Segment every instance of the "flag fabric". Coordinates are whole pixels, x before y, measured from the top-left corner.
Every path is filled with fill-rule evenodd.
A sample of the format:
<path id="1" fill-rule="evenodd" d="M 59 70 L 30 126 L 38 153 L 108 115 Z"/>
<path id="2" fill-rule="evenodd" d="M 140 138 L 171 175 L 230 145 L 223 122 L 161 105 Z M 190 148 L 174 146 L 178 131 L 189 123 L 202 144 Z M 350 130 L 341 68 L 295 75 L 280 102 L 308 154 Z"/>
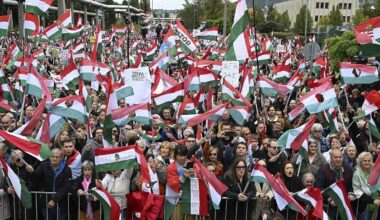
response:
<path id="1" fill-rule="evenodd" d="M 371 115 L 371 114 L 367 116 L 367 120 L 369 128 L 370 134 L 375 137 L 379 140 L 380 140 L 380 133 L 375 122 L 374 121 Z"/>
<path id="2" fill-rule="evenodd" d="M 213 27 L 206 29 L 203 31 L 197 34 L 196 37 L 201 39 L 212 40 L 217 40 L 220 36 L 218 32 L 219 32 L 219 30 L 218 26 L 214 26 L 216 27 Z"/>
<path id="3" fill-rule="evenodd" d="M 328 220 L 329 218 L 327 214 L 323 209 L 323 199 L 322 194 L 320 189 L 316 187 L 308 187 L 294 194 L 295 197 L 312 205 L 313 209 L 311 215 L 321 220 Z"/>
<path id="4" fill-rule="evenodd" d="M 136 162 L 136 153 L 134 147 L 135 146 L 126 146 L 128 147 L 108 148 L 97 148 L 94 150 L 95 160 L 94 158 L 95 163 L 95 167 L 97 172 L 104 172 L 122 169 L 127 169 L 132 168 L 135 166 Z"/>
<path id="5" fill-rule="evenodd" d="M 157 51 L 158 48 L 156 43 L 154 41 L 151 46 L 147 48 L 145 52 L 146 54 L 146 59 L 149 60 L 153 60 L 154 56 L 156 55 Z"/>
<path id="6" fill-rule="evenodd" d="M 113 122 L 118 126 L 123 126 L 127 124 L 132 121 L 134 121 L 142 123 L 146 125 L 150 125 L 150 117 L 149 104 L 145 103 L 141 104 L 138 104 L 131 106 L 116 109 L 112 110 L 111 115 Z"/>
<path id="7" fill-rule="evenodd" d="M 23 54 L 19 48 L 15 43 L 12 43 L 8 51 L 7 55 L 4 60 L 3 63 L 8 66 L 7 67 L 7 68 L 12 67 L 17 58 L 19 58 L 23 56 Z"/>
<path id="8" fill-rule="evenodd" d="M 20 200 L 24 208 L 28 209 L 32 208 L 32 199 L 31 194 L 26 186 L 26 184 L 24 180 L 18 177 L 11 167 L 7 164 L 3 158 L 0 158 L 0 164 L 3 169 L 5 174 L 7 175 L 12 186 L 17 196 Z"/>
<path id="9" fill-rule="evenodd" d="M 281 64 L 274 67 L 274 72 L 273 81 L 278 82 L 287 82 L 290 78 L 291 67 L 288 65 L 283 65 Z"/>
<path id="10" fill-rule="evenodd" d="M 25 12 L 28 12 L 36 15 L 43 16 L 47 16 L 47 11 L 52 3 L 53 3 L 53 0 L 25 0 Z"/>
<path id="11" fill-rule="evenodd" d="M 260 89 L 260 90 L 263 94 L 268 96 L 273 97 L 277 96 L 279 94 L 284 96 L 292 90 L 293 90 L 293 87 L 291 86 L 280 84 L 272 81 L 262 76 L 258 75 L 257 78 L 257 85 Z"/>
<path id="12" fill-rule="evenodd" d="M 308 138 L 310 134 L 311 128 L 315 122 L 317 118 L 317 116 L 313 115 L 306 123 L 299 127 L 292 129 L 288 130 L 282 134 L 279 138 L 277 142 L 279 146 L 288 149 L 292 149 L 297 152 L 300 148 L 302 149 L 306 149 L 307 152 L 308 140 Z"/>
<path id="13" fill-rule="evenodd" d="M 380 50 L 380 17 L 374 17 L 364 22 L 359 24 L 354 28 L 355 32 L 356 41 L 360 46 L 363 56 L 376 56 L 380 55 L 379 48 Z"/>
<path id="14" fill-rule="evenodd" d="M 9 15 L 3 15 L 5 16 L 0 16 L 0 36 L 6 37 L 7 36 L 10 23 L 11 16 Z"/>
<path id="15" fill-rule="evenodd" d="M 355 220 L 355 217 L 353 213 L 352 209 L 345 186 L 342 178 L 335 183 L 324 189 L 323 195 L 329 196 L 335 203 L 338 209 L 339 213 L 341 219 L 351 220 Z"/>
<path id="16" fill-rule="evenodd" d="M 256 163 L 252 171 L 251 176 L 251 181 L 254 181 L 260 183 L 264 183 L 270 186 L 271 186 L 272 189 L 275 196 L 275 200 L 279 209 L 279 210 L 283 210 L 288 204 L 290 208 L 291 208 L 305 216 L 307 213 L 295 200 L 291 195 L 284 185 L 282 181 L 279 177 L 277 178 L 273 177 L 267 170 L 266 168 L 261 165 L 257 163 Z"/>
<path id="17" fill-rule="evenodd" d="M 99 24 L 98 23 L 97 29 L 96 38 L 94 43 L 92 52 L 91 57 L 92 55 L 91 60 L 93 61 L 97 61 L 98 57 L 102 54 L 103 50 L 102 35 L 101 25 Z"/>
<path id="18" fill-rule="evenodd" d="M 67 9 L 57 20 L 56 22 L 59 26 L 64 28 L 70 26 L 68 25 L 72 25 L 72 11 L 71 9 Z"/>
<path id="19" fill-rule="evenodd" d="M 330 80 L 320 86 L 317 87 L 310 92 L 304 96 L 300 97 L 300 101 L 302 104 L 308 111 L 311 114 L 317 113 L 330 108 L 336 107 L 338 104 L 337 98 L 333 85 Z"/>
<path id="20" fill-rule="evenodd" d="M 113 147 L 112 142 L 112 128 L 116 126 L 117 126 L 112 119 L 112 110 L 120 108 L 118 106 L 116 93 L 114 90 L 113 85 L 113 81 L 112 77 L 110 77 L 107 82 L 107 97 L 106 116 L 104 126 L 104 132 L 103 145 L 106 147 Z"/>
<path id="21" fill-rule="evenodd" d="M 359 64 L 346 63 L 340 62 L 339 67 L 340 65 L 340 73 L 343 80 L 345 84 L 370 84 L 379 81 L 378 71 L 376 67 L 375 66 L 371 66 Z"/>
<path id="22" fill-rule="evenodd" d="M 37 134 L 36 139 L 37 140 L 42 142 L 46 144 L 49 144 L 51 139 L 55 137 L 55 136 L 67 122 L 63 117 L 51 114 L 52 113 L 48 112 L 43 124 L 42 125 Z"/>
<path id="23" fill-rule="evenodd" d="M 177 26 L 175 30 L 175 34 L 178 38 L 180 43 L 180 46 L 182 50 L 185 54 L 188 54 L 195 51 L 197 48 L 197 44 L 198 44 L 188 31 L 179 20 L 180 19 L 176 19 L 176 24 Z"/>
<path id="24" fill-rule="evenodd" d="M 298 68 L 294 74 L 293 72 L 293 74 L 287 83 L 288 86 L 298 87 L 300 86 L 303 79 L 303 77 L 301 73 L 300 72 L 300 68 Z"/>
<path id="25" fill-rule="evenodd" d="M 53 41 L 56 40 L 60 40 L 62 36 L 62 29 L 60 25 L 56 22 L 52 24 L 45 28 L 43 33 L 48 39 Z"/>
<path id="26" fill-rule="evenodd" d="M 75 119 L 83 123 L 87 122 L 87 113 L 85 103 L 83 96 L 69 96 L 64 98 L 60 98 L 51 103 L 51 106 L 48 106 L 48 111 L 52 114 L 64 117 L 69 118 Z"/>
<path id="27" fill-rule="evenodd" d="M 367 181 L 368 184 L 371 192 L 375 192 L 379 190 L 380 188 L 380 157 L 377 157 L 377 158 L 370 173 L 369 177 Z"/>
<path id="28" fill-rule="evenodd" d="M 159 94 L 173 87 L 177 84 L 177 81 L 171 77 L 166 73 L 159 68 L 156 68 L 155 72 L 154 70 L 154 75 L 153 85 L 151 90 L 153 95 L 158 94 Z"/>
<path id="29" fill-rule="evenodd" d="M 168 51 L 167 51 L 163 53 L 158 57 L 149 65 L 149 69 L 156 69 L 158 67 L 163 70 L 165 71 L 167 70 L 169 66 L 170 58 Z"/>
<path id="30" fill-rule="evenodd" d="M 76 39 L 82 36 L 83 32 L 83 26 L 78 26 L 80 27 L 70 28 L 63 28 L 62 31 L 62 39 L 63 41 L 67 41 L 72 39 Z"/>
<path id="31" fill-rule="evenodd" d="M 359 114 L 358 116 L 354 117 L 354 120 L 357 120 L 379 109 L 380 107 L 380 93 L 379 93 L 375 90 L 371 90 L 366 96 L 365 94 L 365 99 L 362 106 L 362 110 Z"/>
<path id="32" fill-rule="evenodd" d="M 63 85 L 68 89 L 72 90 L 76 90 L 76 86 L 79 84 L 80 76 L 79 72 L 74 63 L 72 59 L 70 59 L 69 63 L 60 73 L 61 80 Z"/>
<path id="33" fill-rule="evenodd" d="M 225 59 L 228 60 L 244 60 L 250 57 L 251 53 L 250 48 L 248 37 L 249 37 L 245 29 L 248 27 L 249 23 L 248 9 L 247 8 L 246 1 L 242 0 L 237 2 L 236 9 L 234 17 L 234 21 L 231 30 L 231 34 L 228 39 L 227 53 Z"/>
<path id="34" fill-rule="evenodd" d="M 38 50 L 40 51 L 37 51 L 33 53 L 33 57 L 37 59 L 38 60 L 42 60 L 46 58 L 45 54 L 43 50 Z"/>
<path id="35" fill-rule="evenodd" d="M 230 100 L 231 100 L 232 105 L 237 106 L 251 106 L 251 105 L 247 99 L 229 83 L 224 78 L 222 79 L 221 88 L 222 86 L 221 90 L 222 94 L 221 95 L 222 101 L 226 102 Z"/>
<path id="36" fill-rule="evenodd" d="M 270 51 L 264 51 L 257 54 L 252 55 L 250 58 L 249 64 L 252 66 L 256 66 L 258 61 L 259 65 L 268 65 L 271 60 L 271 55 Z"/>
<path id="37" fill-rule="evenodd" d="M 177 203 L 181 195 L 181 192 L 177 192 L 170 187 L 169 184 L 166 184 L 165 196 L 164 213 L 164 220 L 168 220 L 172 217 L 171 216 L 175 209 Z"/>
<path id="38" fill-rule="evenodd" d="M 154 94 L 152 95 L 152 99 L 154 100 L 156 108 L 160 112 L 165 108 L 169 107 L 173 102 L 182 102 L 184 98 L 184 84 L 182 83 L 180 83 L 175 86 L 159 94 Z"/>
<path id="39" fill-rule="evenodd" d="M 24 29 L 25 37 L 27 37 L 31 34 L 34 33 L 38 33 L 40 28 L 39 21 L 38 17 L 32 14 L 28 13 L 24 13 Z"/>
<path id="40" fill-rule="evenodd" d="M 229 113 L 232 119 L 238 124 L 242 126 L 246 121 L 247 123 L 248 118 L 249 118 L 252 107 L 250 106 L 232 106 L 234 107 L 229 107 L 227 110 Z"/>
<path id="41" fill-rule="evenodd" d="M 197 176 L 195 177 L 191 177 L 186 179 L 182 186 L 181 202 L 182 212 L 186 214 L 205 216 L 209 215 L 208 214 L 208 199 L 207 188 L 205 183 L 203 179 L 197 177 Z"/>
<path id="42" fill-rule="evenodd" d="M 83 80 L 88 81 L 95 81 L 98 74 L 100 74 L 105 77 L 110 70 L 109 66 L 105 64 L 100 62 L 92 61 L 84 59 L 85 60 L 81 60 L 79 65 L 80 67 L 80 73 Z"/>
<path id="43" fill-rule="evenodd" d="M 26 136 L 31 136 L 33 132 L 36 128 L 40 120 L 45 108 L 46 102 L 46 98 L 44 98 L 39 104 L 37 108 L 34 111 L 31 119 L 12 133 Z"/>
<path id="44" fill-rule="evenodd" d="M 83 40 L 79 40 L 81 41 L 77 41 L 77 42 L 74 46 L 73 44 L 72 53 L 74 54 L 84 51 L 85 47 L 84 42 L 83 44 Z"/>
<path id="45" fill-rule="evenodd" d="M 105 220 L 121 220 L 120 206 L 117 202 L 106 190 L 101 187 L 97 187 L 95 188 L 89 189 L 88 192 L 95 196 L 100 202 L 103 209 L 104 217 Z"/>
<path id="46" fill-rule="evenodd" d="M 48 158 L 50 158 L 49 157 L 51 153 L 50 149 L 47 144 L 45 144 L 34 139 L 30 137 L 27 137 L 11 133 L 6 131 L 0 130 L 0 139 L 5 142 L 17 148 L 34 157 L 40 161 L 42 161 Z"/>
<path id="47" fill-rule="evenodd" d="M 176 44 L 176 39 L 174 34 L 172 28 L 169 28 L 164 38 L 160 47 L 160 53 L 162 54 L 166 52 L 167 52 L 169 56 L 172 56 L 176 55 L 177 51 Z"/>
<path id="48" fill-rule="evenodd" d="M 52 99 L 51 94 L 43 78 L 42 77 L 36 70 L 33 66 L 30 66 L 30 72 L 28 73 L 28 77 L 26 81 L 26 86 L 25 93 L 31 95 L 32 95 L 38 98 L 42 98 L 45 96 L 46 96 L 48 101 L 51 101 Z"/>

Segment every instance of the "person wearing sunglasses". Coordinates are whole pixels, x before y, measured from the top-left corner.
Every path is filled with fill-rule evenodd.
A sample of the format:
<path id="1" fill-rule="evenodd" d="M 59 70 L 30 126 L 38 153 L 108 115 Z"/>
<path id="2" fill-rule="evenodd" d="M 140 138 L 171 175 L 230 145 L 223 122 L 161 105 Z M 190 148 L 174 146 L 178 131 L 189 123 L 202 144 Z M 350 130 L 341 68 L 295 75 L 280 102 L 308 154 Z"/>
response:
<path id="1" fill-rule="evenodd" d="M 228 189 L 223 196 L 230 198 L 222 202 L 222 207 L 221 211 L 222 215 L 226 213 L 225 219 L 248 219 L 251 215 L 253 204 L 251 198 L 254 197 L 256 192 L 254 184 L 249 182 L 249 173 L 247 169 L 247 165 L 246 160 L 239 158 L 233 162 L 229 171 L 225 174 L 223 183 L 228 187 Z M 226 208 L 228 211 L 224 212 Z"/>

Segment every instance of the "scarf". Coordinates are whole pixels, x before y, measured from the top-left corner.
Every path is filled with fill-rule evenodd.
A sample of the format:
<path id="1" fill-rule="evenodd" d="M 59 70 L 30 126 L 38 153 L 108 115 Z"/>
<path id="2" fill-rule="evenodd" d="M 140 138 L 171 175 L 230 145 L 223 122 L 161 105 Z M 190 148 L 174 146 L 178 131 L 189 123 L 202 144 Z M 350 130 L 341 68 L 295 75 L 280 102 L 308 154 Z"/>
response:
<path id="1" fill-rule="evenodd" d="M 86 194 L 88 195 L 85 195 L 87 203 L 86 214 L 87 219 L 89 220 L 93 220 L 93 213 L 91 203 L 92 199 L 91 197 L 93 196 Z M 84 176 L 82 184 L 83 188 L 83 190 L 87 192 L 91 183 L 91 177 L 88 181 Z"/>

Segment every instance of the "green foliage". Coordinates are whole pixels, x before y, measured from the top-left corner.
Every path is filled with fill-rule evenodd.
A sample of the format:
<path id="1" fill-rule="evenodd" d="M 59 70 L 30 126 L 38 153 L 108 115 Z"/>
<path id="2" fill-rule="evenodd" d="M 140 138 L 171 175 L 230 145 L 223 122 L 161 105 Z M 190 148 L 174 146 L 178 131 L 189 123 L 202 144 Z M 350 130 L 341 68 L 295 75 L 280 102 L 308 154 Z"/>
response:
<path id="1" fill-rule="evenodd" d="M 114 9 L 106 9 L 105 14 L 105 19 L 106 27 L 111 28 L 111 26 L 115 24 L 116 22 L 116 17 Z M 105 3 L 109 5 L 112 4 L 114 4 L 113 1 L 114 0 L 107 0 Z"/>
<path id="2" fill-rule="evenodd" d="M 281 14 L 279 18 L 278 23 L 279 23 L 285 26 L 285 28 L 290 28 L 291 23 L 288 12 L 287 10 Z"/>
<path id="3" fill-rule="evenodd" d="M 253 24 L 253 10 L 255 14 L 256 24 L 257 25 L 261 24 L 265 22 L 265 19 L 263 11 L 259 8 L 254 8 L 254 10 L 250 9 L 249 10 L 250 23 Z"/>
<path id="4" fill-rule="evenodd" d="M 269 10 L 268 14 L 267 21 L 271 21 L 273 22 L 280 23 L 278 22 L 279 20 L 281 15 L 274 7 L 270 7 Z"/>
<path id="5" fill-rule="evenodd" d="M 369 19 L 369 17 L 363 13 L 363 9 L 357 9 L 355 13 L 355 14 L 352 19 L 353 23 L 355 26 Z"/>
<path id="6" fill-rule="evenodd" d="M 205 3 L 206 15 L 207 19 L 215 20 L 216 19 L 223 18 L 223 14 L 224 6 L 221 0 L 207 0 Z"/>
<path id="7" fill-rule="evenodd" d="M 307 10 L 306 5 L 305 5 L 303 6 L 302 6 L 299 13 L 297 14 L 295 23 L 294 24 L 294 28 L 296 33 L 304 33 L 305 29 L 305 24 L 307 24 L 307 28 L 306 32 L 310 32 L 312 28 L 313 24 L 313 20 L 308 9 Z M 305 23 L 305 16 L 307 12 L 307 23 Z"/>
<path id="8" fill-rule="evenodd" d="M 337 26 L 341 26 L 343 23 L 343 17 L 339 9 L 340 8 L 335 7 L 335 5 L 334 5 L 331 10 L 329 15 L 330 25 Z"/>
<path id="9" fill-rule="evenodd" d="M 347 31 L 342 34 L 344 35 L 332 37 L 325 39 L 325 44 L 327 44 L 328 48 L 329 48 L 328 53 L 330 60 L 331 65 L 334 72 L 339 71 L 338 65 L 339 63 L 340 62 L 349 60 L 352 56 L 358 55 L 359 51 L 360 51 L 359 46 L 356 42 L 355 36 L 353 32 L 354 31 Z"/>
<path id="10" fill-rule="evenodd" d="M 140 8 L 140 5 L 139 0 L 129 0 L 130 2 L 130 6 L 137 8 Z"/>

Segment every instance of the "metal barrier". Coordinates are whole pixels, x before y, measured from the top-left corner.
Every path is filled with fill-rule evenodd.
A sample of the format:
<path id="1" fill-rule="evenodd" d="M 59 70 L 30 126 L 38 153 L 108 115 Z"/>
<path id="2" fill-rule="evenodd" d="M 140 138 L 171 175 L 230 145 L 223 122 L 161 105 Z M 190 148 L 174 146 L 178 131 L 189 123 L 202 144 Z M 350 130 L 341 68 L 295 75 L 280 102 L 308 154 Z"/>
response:
<path id="1" fill-rule="evenodd" d="M 61 202 L 53 208 L 49 209 L 45 206 L 47 205 L 49 196 L 54 195 L 54 192 L 40 192 L 32 191 L 32 196 L 33 202 L 32 209 L 21 208 L 20 200 L 16 199 L 9 199 L 10 211 L 12 216 L 11 219 L 19 220 L 20 219 L 24 220 L 53 219 L 63 219 L 74 220 L 81 219 L 81 205 L 79 197 L 75 195 L 69 194 L 66 201 Z M 254 198 L 246 202 L 238 202 L 232 199 L 223 197 L 221 202 L 220 209 L 216 210 L 209 203 L 209 216 L 206 217 L 186 214 L 182 214 L 181 219 L 174 212 L 171 217 L 172 220 L 191 220 L 196 219 L 203 220 L 229 220 L 233 219 L 240 220 L 252 220 L 261 219 L 261 215 L 267 210 L 261 210 L 256 208 L 261 200 Z M 0 195 L 0 220 L 3 219 L 8 212 L 5 209 L 4 204 L 8 198 L 8 194 Z M 296 219 L 296 212 L 288 208 L 280 212 L 285 218 L 291 220 Z M 336 208 L 332 211 L 326 203 L 324 206 L 325 210 L 331 219 L 340 219 Z M 355 200 L 356 205 L 353 207 L 353 211 L 357 217 L 359 214 L 359 200 Z M 137 213 L 132 213 L 131 219 L 139 219 Z M 101 220 L 102 212 L 102 208 L 100 203 L 99 206 L 99 215 Z M 278 211 L 277 207 L 268 206 L 271 210 L 267 211 Z M 375 211 L 374 217 L 369 219 L 378 219 L 377 211 Z M 123 219 L 126 219 L 126 210 L 123 210 Z M 112 196 L 123 196 L 121 194 Z M 127 205 L 122 202 L 122 206 Z M 175 208 L 180 208 L 180 204 Z M 307 215 L 304 219 L 308 219 Z M 123 202 L 127 200 L 120 200 Z"/>

